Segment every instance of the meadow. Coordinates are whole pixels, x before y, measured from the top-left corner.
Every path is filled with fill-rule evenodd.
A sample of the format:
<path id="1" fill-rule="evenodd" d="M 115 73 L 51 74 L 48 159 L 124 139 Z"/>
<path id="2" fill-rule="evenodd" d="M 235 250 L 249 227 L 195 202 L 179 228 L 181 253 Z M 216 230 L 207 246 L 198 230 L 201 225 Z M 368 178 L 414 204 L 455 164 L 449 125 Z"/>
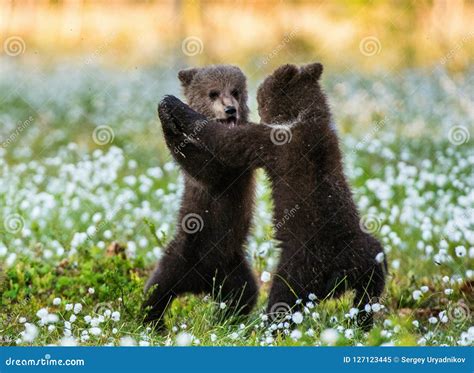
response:
<path id="1" fill-rule="evenodd" d="M 345 168 L 361 213 L 361 226 L 383 241 L 390 270 L 384 295 L 371 311 L 375 314 L 375 327 L 367 334 L 355 327 L 350 295 L 316 304 L 304 298 L 304 312 L 291 315 L 294 322 L 267 325 L 263 312 L 273 270 L 278 260 L 278 243 L 273 240 L 271 193 L 264 172 L 258 174 L 257 202 L 253 227 L 246 249 L 262 288 L 258 305 L 249 318 L 225 320 L 221 317 L 225 304 L 213 301 L 209 296 L 184 296 L 175 301 L 166 317 L 167 333 L 157 334 L 142 325 L 141 307 L 144 282 L 173 234 L 183 186 L 181 174 L 164 143 L 156 111 L 157 102 L 165 94 L 180 94 L 175 70 L 156 67 L 124 70 L 85 63 L 70 63 L 41 68 L 2 59 L 0 85 L 0 291 L 1 295 L 0 336 L 1 345 L 321 345 L 472 345 L 474 341 L 474 149 L 472 145 L 474 130 L 474 70 L 451 74 L 440 64 L 432 68 L 405 69 L 400 73 L 326 73 L 322 82 L 330 101 L 344 152 Z M 254 93 L 260 77 L 250 80 L 252 119 L 258 120 Z M 273 329 L 282 330 L 277 338 Z"/>

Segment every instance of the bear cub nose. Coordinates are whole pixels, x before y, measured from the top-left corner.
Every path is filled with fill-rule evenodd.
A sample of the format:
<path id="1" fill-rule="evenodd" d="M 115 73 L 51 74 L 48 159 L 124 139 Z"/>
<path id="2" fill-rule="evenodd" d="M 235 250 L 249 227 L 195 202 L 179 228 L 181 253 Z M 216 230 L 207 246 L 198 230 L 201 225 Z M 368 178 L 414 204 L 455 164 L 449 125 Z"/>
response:
<path id="1" fill-rule="evenodd" d="M 224 111 L 228 115 L 232 115 L 236 113 L 236 108 L 233 106 L 227 106 Z"/>

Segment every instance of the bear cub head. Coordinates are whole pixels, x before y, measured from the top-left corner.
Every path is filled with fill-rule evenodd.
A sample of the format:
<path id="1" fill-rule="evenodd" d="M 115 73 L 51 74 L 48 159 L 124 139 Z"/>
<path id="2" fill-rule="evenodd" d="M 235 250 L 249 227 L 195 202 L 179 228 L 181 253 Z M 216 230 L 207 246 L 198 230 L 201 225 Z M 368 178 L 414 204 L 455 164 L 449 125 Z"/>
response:
<path id="1" fill-rule="evenodd" d="M 183 88 L 184 94 L 189 105 L 195 110 L 209 118 L 220 122 L 231 127 L 247 123 L 249 110 L 247 104 L 248 95 L 247 90 L 246 77 L 238 67 L 230 65 L 216 65 L 202 68 L 193 68 L 182 70 L 177 74 Z"/>
<path id="2" fill-rule="evenodd" d="M 299 67 L 291 64 L 287 64 L 280 67 L 264 80 L 259 87 L 257 92 L 258 110 L 262 123 L 273 124 L 290 123 L 295 121 L 301 115 L 315 107 L 327 104 L 319 82 L 323 69 L 322 63 L 313 63 Z"/>

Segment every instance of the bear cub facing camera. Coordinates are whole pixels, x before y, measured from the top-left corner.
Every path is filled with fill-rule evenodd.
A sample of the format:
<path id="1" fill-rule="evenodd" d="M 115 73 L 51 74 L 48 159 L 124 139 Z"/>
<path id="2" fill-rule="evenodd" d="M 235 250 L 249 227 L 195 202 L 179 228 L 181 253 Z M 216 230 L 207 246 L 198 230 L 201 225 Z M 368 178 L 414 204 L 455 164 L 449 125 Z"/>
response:
<path id="1" fill-rule="evenodd" d="M 214 121 L 206 122 L 194 144 L 200 145 L 229 167 L 263 167 L 270 179 L 274 204 L 274 223 L 282 251 L 270 291 L 267 313 L 275 319 L 280 317 L 283 310 L 293 311 L 303 306 L 299 299 L 317 301 L 339 296 L 347 290 L 355 290 L 354 306 L 358 308 L 357 322 L 362 328 L 369 329 L 373 322 L 371 310 L 366 305 L 377 301 L 383 290 L 385 282 L 386 264 L 381 244 L 376 239 L 361 228 L 359 213 L 353 200 L 351 190 L 344 174 L 338 137 L 331 119 L 331 113 L 319 81 L 323 69 L 320 63 L 303 66 L 284 65 L 267 77 L 258 90 L 259 113 L 263 123 L 269 124 L 242 126 L 224 130 Z M 196 122 L 203 122 L 205 118 L 174 97 L 168 96 L 162 101 L 159 110 L 163 126 L 189 134 Z M 289 210 L 294 212 L 290 219 L 285 216 Z"/>
<path id="2" fill-rule="evenodd" d="M 189 136 L 168 127 L 163 127 L 166 144 L 184 172 L 184 189 L 175 235 L 148 281 L 145 288 L 148 297 L 143 306 L 147 309 L 145 321 L 158 329 L 163 327 L 163 316 L 167 308 L 176 296 L 186 293 L 210 293 L 220 302 L 227 302 L 226 315 L 247 315 L 255 304 L 258 296 L 257 284 L 245 254 L 244 246 L 250 228 L 253 211 L 255 186 L 253 171 L 247 167 L 226 167 L 213 154 L 189 141 L 191 137 L 199 135 L 200 124 L 196 124 Z M 192 108 L 215 120 L 224 129 L 245 126 L 248 114 L 246 78 L 239 68 L 227 64 L 202 68 L 196 68 L 179 71 L 179 76 L 186 99 Z"/>

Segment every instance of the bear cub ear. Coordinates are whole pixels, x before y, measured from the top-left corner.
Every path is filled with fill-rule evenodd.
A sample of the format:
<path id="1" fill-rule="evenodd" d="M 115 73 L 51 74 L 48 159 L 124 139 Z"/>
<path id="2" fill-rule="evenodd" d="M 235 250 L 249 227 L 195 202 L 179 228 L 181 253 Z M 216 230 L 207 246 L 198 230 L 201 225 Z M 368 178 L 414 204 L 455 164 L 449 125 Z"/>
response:
<path id="1" fill-rule="evenodd" d="M 183 87 L 189 86 L 192 81 L 194 77 L 198 71 L 196 68 L 188 68 L 190 69 L 185 69 L 178 72 L 178 77 Z"/>
<path id="2" fill-rule="evenodd" d="M 302 69 L 304 73 L 309 75 L 313 78 L 317 80 L 319 79 L 323 71 L 323 65 L 320 63 L 314 63 L 312 64 L 304 65 Z"/>
<path id="3" fill-rule="evenodd" d="M 274 77 L 279 80 L 288 81 L 292 79 L 298 72 L 298 67 L 294 65 L 290 64 L 285 64 L 276 69 L 273 74 Z"/>

